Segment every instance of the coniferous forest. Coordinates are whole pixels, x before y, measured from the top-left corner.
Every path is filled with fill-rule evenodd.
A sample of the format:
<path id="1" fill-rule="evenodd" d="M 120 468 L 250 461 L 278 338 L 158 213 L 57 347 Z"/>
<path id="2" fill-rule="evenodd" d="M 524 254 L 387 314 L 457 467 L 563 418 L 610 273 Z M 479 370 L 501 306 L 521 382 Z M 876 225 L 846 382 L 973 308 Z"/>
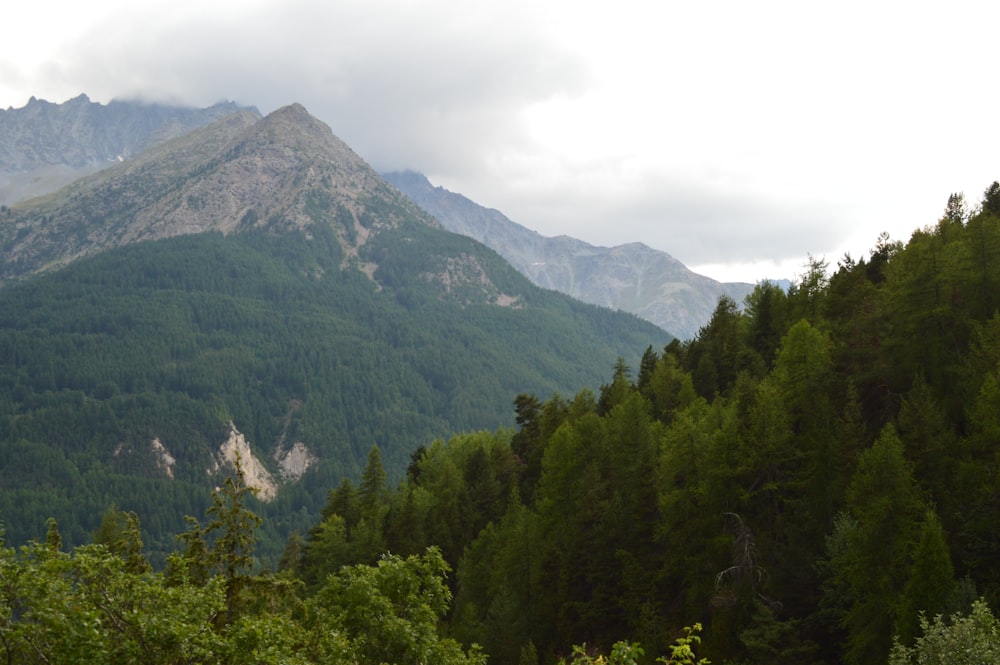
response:
<path id="1" fill-rule="evenodd" d="M 765 281 L 741 305 L 724 298 L 694 340 L 647 348 L 636 368 L 620 360 L 604 384 L 569 395 L 518 394 L 512 405 L 517 427 L 431 440 L 414 451 L 401 482 L 389 482 L 379 447 L 371 447 L 361 476 L 331 488 L 320 521 L 290 538 L 274 571 L 253 565 L 253 535 L 259 523 L 237 478 L 216 489 L 205 517 L 190 520 L 162 570 L 146 563 L 136 515 L 109 510 L 89 545 L 63 549 L 58 525 L 50 520 L 46 537 L 20 549 L 0 549 L 0 643 L 9 662 L 458 663 L 696 663 L 877 664 L 998 662 L 1000 626 L 992 613 L 1000 598 L 1000 187 L 994 182 L 970 213 L 962 195 L 951 196 L 940 220 L 901 243 L 882 235 L 868 257 L 842 257 L 834 266 L 814 258 L 788 292 Z"/>
<path id="2" fill-rule="evenodd" d="M 358 477 L 373 443 L 382 446 L 387 474 L 401 479 L 413 448 L 454 432 L 514 425 L 511 397 L 527 389 L 547 394 L 597 382 L 621 352 L 637 359 L 648 343 L 667 343 L 671 336 L 647 322 L 534 287 L 501 259 L 469 239 L 416 225 L 401 238 L 385 232 L 365 249 L 399 257 L 379 262 L 378 285 L 358 270 L 341 269 L 342 251 L 331 230 L 318 224 L 309 233 L 200 234 L 137 244 L 102 252 L 49 274 L 0 288 L 0 518 L 10 542 L 20 544 L 43 535 L 46 518 L 57 517 L 67 546 L 85 544 L 110 504 L 141 515 L 144 544 L 157 567 L 163 564 L 187 515 L 202 515 L 211 489 L 225 477 L 215 454 L 232 426 L 244 434 L 277 476 L 273 450 L 301 440 L 317 460 L 297 482 L 285 482 L 275 500 L 254 507 L 268 518 L 260 532 L 257 553 L 270 564 L 278 558 L 290 532 L 307 530 L 323 508 L 328 489 L 345 477 Z M 426 279 L 438 255 L 480 256 L 497 288 L 520 297 L 517 307 L 499 307 L 457 287 L 442 296 Z M 168 468 L 149 444 L 157 440 L 177 463 Z"/>

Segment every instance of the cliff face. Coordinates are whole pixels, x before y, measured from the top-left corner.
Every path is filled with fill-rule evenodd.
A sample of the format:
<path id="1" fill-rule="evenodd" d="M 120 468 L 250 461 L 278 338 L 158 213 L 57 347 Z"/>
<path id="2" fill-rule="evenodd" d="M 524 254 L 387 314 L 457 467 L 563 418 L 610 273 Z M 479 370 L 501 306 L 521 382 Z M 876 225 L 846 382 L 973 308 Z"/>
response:
<path id="1" fill-rule="evenodd" d="M 254 454 L 245 436 L 236 429 L 235 425 L 231 424 L 228 438 L 220 447 L 218 454 L 218 465 L 230 472 L 234 472 L 239 468 L 245 485 L 254 490 L 258 498 L 266 503 L 277 497 L 278 483 L 268 469 Z M 217 472 L 218 468 L 208 470 L 211 473 Z"/>

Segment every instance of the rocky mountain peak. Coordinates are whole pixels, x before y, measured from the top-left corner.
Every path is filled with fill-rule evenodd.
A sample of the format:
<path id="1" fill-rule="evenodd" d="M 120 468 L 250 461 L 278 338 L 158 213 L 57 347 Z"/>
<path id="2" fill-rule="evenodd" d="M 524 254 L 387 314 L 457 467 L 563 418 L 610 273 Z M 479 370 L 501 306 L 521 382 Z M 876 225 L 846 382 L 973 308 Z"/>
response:
<path id="1" fill-rule="evenodd" d="M 341 143 L 334 135 L 329 127 L 311 115 L 301 104 L 295 103 L 278 109 L 265 116 L 251 135 L 263 142 L 277 142 L 289 147 L 314 152 L 320 152 L 339 147 Z"/>
<path id="2" fill-rule="evenodd" d="M 325 125 L 296 103 L 261 118 L 254 111 L 236 111 L 202 128 L 163 143 L 121 163 L 80 180 L 54 194 L 0 211 L 0 280 L 59 267 L 72 260 L 122 244 L 211 231 L 225 234 L 265 228 L 274 233 L 308 229 L 316 223 L 331 226 L 349 260 L 358 258 L 358 250 L 374 231 L 416 220 L 435 227 L 439 224 L 389 185 Z M 374 266 L 361 266 L 371 276 Z"/>
<path id="3" fill-rule="evenodd" d="M 31 97 L 25 107 L 0 110 L 0 172 L 11 174 L 56 165 L 79 167 L 111 164 L 138 153 L 155 144 L 188 132 L 241 109 L 229 101 L 203 109 L 198 109 L 139 102 L 115 101 L 105 105 L 91 101 L 87 95 L 82 94 L 61 104 L 57 104 Z"/>

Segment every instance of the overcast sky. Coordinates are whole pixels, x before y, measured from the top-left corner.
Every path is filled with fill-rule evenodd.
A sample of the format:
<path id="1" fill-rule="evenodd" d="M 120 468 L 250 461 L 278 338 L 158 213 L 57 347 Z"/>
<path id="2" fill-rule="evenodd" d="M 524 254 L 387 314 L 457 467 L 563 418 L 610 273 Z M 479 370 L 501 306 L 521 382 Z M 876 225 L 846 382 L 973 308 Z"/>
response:
<path id="1" fill-rule="evenodd" d="M 949 2 L 674 0 L 494 0 L 198 0 L 42 0 L 5 7 L 0 40 L 0 108 L 23 106 L 31 96 L 59 103 L 84 92 L 96 101 L 135 97 L 201 106 L 228 99 L 268 112 L 292 102 L 301 103 L 378 170 L 412 169 L 545 235 L 567 234 L 601 246 L 639 241 L 671 254 L 697 271 L 722 280 L 752 281 L 800 275 L 807 254 L 835 264 L 844 253 L 865 257 L 882 230 L 905 242 L 914 229 L 937 222 L 952 191 L 978 204 L 987 185 L 1000 178 L 999 2 Z"/>

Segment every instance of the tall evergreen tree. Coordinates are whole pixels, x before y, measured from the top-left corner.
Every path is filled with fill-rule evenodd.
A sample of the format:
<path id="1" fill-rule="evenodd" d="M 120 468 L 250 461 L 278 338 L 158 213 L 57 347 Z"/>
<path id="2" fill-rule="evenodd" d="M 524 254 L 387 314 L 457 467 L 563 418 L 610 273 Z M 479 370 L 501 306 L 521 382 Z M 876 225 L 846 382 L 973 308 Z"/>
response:
<path id="1" fill-rule="evenodd" d="M 748 319 L 749 345 L 760 357 L 763 364 L 762 370 L 770 369 L 787 326 L 788 306 L 786 293 L 776 283 L 766 280 L 757 284 L 754 289 L 746 298 L 744 310 Z"/>
<path id="2" fill-rule="evenodd" d="M 993 215 L 1000 216 L 1000 182 L 994 181 L 984 192 L 982 204 L 982 211 Z"/>
<path id="3" fill-rule="evenodd" d="M 913 463 L 915 478 L 929 495 L 930 500 L 939 507 L 940 512 L 950 524 L 963 507 L 954 503 L 955 467 L 959 460 L 959 439 L 922 374 L 918 374 L 911 389 L 902 400 L 897 421 L 898 432 L 908 459 Z"/>
<path id="4" fill-rule="evenodd" d="M 836 583 L 828 588 L 841 590 L 845 597 L 842 601 L 847 605 L 841 620 L 847 634 L 844 658 L 849 665 L 866 665 L 885 662 L 900 609 L 900 597 L 909 579 L 912 568 L 911 556 L 925 512 L 895 428 L 888 425 L 872 446 L 861 455 L 857 470 L 847 491 L 847 508 L 849 519 L 838 522 L 837 540 L 842 544 L 832 554 L 832 568 Z"/>
<path id="5" fill-rule="evenodd" d="M 602 385 L 598 402 L 598 411 L 600 415 L 605 415 L 618 405 L 624 402 L 636 388 L 631 379 L 631 370 L 627 365 L 622 357 L 616 362 L 611 383 Z"/>
<path id="6" fill-rule="evenodd" d="M 368 520 L 376 520 L 380 518 L 386 504 L 388 496 L 388 489 L 386 483 L 386 473 L 383 466 L 381 452 L 378 446 L 374 445 L 369 451 L 366 466 L 362 473 L 359 488 L 359 506 L 361 519 Z"/>
<path id="7" fill-rule="evenodd" d="M 695 388 L 702 397 L 710 399 L 719 394 L 726 394 L 735 380 L 737 373 L 746 367 L 749 361 L 746 351 L 744 328 L 744 320 L 735 301 L 724 294 L 720 299 L 708 323 L 700 329 L 697 337 L 688 345 L 685 356 L 685 366 L 691 373 Z"/>
<path id="8" fill-rule="evenodd" d="M 942 614 L 947 610 L 955 588 L 954 571 L 940 521 L 933 510 L 927 509 L 918 542 L 912 557 L 913 561 L 909 576 L 900 599 L 894 630 L 894 635 L 904 644 L 909 645 L 919 634 L 920 616 L 934 617 Z"/>
<path id="9" fill-rule="evenodd" d="M 949 222 L 960 224 L 964 223 L 968 213 L 967 207 L 965 200 L 964 194 L 960 193 L 952 193 L 949 197 L 944 214 L 943 219 Z"/>

